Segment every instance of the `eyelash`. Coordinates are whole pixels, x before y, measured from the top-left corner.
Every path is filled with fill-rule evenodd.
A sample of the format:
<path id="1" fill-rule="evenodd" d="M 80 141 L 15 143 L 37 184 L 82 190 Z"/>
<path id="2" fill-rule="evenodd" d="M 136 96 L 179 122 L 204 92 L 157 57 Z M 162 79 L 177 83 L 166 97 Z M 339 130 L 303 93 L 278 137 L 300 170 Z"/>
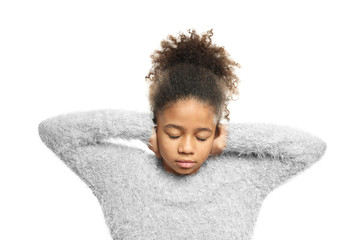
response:
<path id="1" fill-rule="evenodd" d="M 169 135 L 170 139 L 175 140 L 179 138 L 179 136 L 176 137 L 172 136 Z M 208 139 L 201 139 L 197 137 L 198 140 L 202 142 L 206 141 Z"/>

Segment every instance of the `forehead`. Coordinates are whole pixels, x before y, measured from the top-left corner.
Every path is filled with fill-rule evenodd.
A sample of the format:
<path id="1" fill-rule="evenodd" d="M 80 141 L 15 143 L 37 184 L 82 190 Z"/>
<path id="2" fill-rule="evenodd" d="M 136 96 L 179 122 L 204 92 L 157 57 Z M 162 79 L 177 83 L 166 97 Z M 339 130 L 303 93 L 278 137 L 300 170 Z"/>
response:
<path id="1" fill-rule="evenodd" d="M 173 104 L 164 110 L 160 115 L 158 119 L 164 124 L 168 124 L 170 123 L 187 127 L 199 127 L 199 125 L 210 127 L 212 127 L 216 122 L 215 116 L 211 109 L 211 107 L 206 104 L 201 103 L 198 101 L 191 99 L 187 100 L 179 101 Z"/>

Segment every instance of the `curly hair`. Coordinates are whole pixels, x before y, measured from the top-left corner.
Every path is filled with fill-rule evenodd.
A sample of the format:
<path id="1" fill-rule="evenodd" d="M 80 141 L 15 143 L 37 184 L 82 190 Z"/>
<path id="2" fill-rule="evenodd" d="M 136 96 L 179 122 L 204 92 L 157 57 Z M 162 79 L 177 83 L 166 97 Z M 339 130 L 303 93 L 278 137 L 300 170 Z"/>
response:
<path id="1" fill-rule="evenodd" d="M 240 67 L 240 65 L 229 57 L 229 53 L 222 47 L 212 44 L 213 29 L 209 30 L 201 36 L 197 34 L 195 30 L 188 30 L 190 37 L 181 32 L 177 38 L 169 34 L 167 39 L 161 41 L 162 50 L 156 50 L 151 56 L 153 66 L 146 77 L 146 81 L 150 81 L 149 92 L 148 96 L 151 108 L 154 115 L 153 120 L 154 124 L 157 124 L 157 115 L 173 103 L 190 98 L 193 98 L 202 103 L 208 104 L 214 113 L 218 124 L 225 112 L 225 118 L 229 121 L 230 112 L 227 108 L 228 102 L 233 99 L 232 95 L 239 95 L 238 88 L 239 79 L 234 72 L 234 67 Z"/>

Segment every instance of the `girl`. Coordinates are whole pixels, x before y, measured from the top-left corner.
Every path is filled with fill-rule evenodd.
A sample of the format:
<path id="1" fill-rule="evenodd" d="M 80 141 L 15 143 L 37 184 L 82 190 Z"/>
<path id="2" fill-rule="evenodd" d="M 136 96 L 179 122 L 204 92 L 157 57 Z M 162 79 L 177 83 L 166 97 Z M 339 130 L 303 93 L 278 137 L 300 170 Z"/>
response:
<path id="1" fill-rule="evenodd" d="M 235 123 L 229 122 L 225 125 L 220 123 L 223 117 L 229 121 L 227 105 L 232 96 L 238 94 L 237 88 L 238 80 L 233 71 L 239 64 L 230 59 L 223 47 L 219 47 L 211 43 L 212 29 L 201 36 L 194 31 L 189 31 L 190 35 L 180 34 L 178 38 L 170 36 L 162 42 L 162 50 L 158 50 L 152 55 L 153 66 L 146 79 L 150 81 L 149 98 L 152 114 L 126 110 L 107 109 L 59 115 L 45 120 L 39 124 L 39 133 L 43 142 L 88 185 L 99 201 L 107 224 L 113 239 L 238 239 L 251 240 L 254 227 L 262 202 L 271 191 L 310 166 L 322 157 L 326 150 L 326 143 L 319 138 L 303 131 L 290 127 L 260 123 Z M 108 140 L 116 137 L 127 139 L 138 139 L 147 144 L 154 154 L 132 147 L 112 143 Z"/>
<path id="2" fill-rule="evenodd" d="M 153 61 L 153 68 L 146 78 L 151 81 L 149 92 L 149 99 L 154 117 L 153 121 L 156 126 L 149 143 L 149 148 L 155 152 L 156 156 L 162 158 L 165 169 L 175 174 L 195 174 L 211 153 L 218 154 L 226 147 L 226 128 L 220 123 L 223 111 L 227 114 L 225 118 L 229 121 L 227 105 L 231 94 L 238 94 L 237 86 L 239 79 L 233 72 L 233 67 L 239 67 L 239 64 L 230 59 L 228 54 L 223 47 L 212 45 L 211 36 L 213 35 L 212 30 L 201 36 L 194 31 L 189 31 L 190 37 L 180 33 L 179 40 L 172 36 L 168 36 L 168 40 L 163 40 L 161 44 L 164 49 L 157 51 L 151 56 Z"/>

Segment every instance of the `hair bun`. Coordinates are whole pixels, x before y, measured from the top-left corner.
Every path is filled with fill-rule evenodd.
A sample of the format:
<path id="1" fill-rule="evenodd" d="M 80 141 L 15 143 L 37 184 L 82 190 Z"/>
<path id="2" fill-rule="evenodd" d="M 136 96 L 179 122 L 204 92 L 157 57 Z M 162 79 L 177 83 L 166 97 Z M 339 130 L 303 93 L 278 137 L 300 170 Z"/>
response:
<path id="1" fill-rule="evenodd" d="M 161 41 L 162 50 L 156 50 L 151 56 L 154 70 L 153 74 L 157 71 L 162 71 L 180 63 L 187 63 L 196 65 L 211 70 L 216 75 L 220 77 L 224 76 L 225 77 L 229 76 L 236 77 L 233 74 L 233 66 L 240 67 L 240 65 L 234 61 L 230 59 L 228 54 L 223 47 L 219 47 L 212 43 L 213 29 L 211 29 L 201 36 L 197 34 L 195 30 L 188 30 L 189 36 L 181 32 L 177 38 L 169 34 L 166 39 Z"/>

